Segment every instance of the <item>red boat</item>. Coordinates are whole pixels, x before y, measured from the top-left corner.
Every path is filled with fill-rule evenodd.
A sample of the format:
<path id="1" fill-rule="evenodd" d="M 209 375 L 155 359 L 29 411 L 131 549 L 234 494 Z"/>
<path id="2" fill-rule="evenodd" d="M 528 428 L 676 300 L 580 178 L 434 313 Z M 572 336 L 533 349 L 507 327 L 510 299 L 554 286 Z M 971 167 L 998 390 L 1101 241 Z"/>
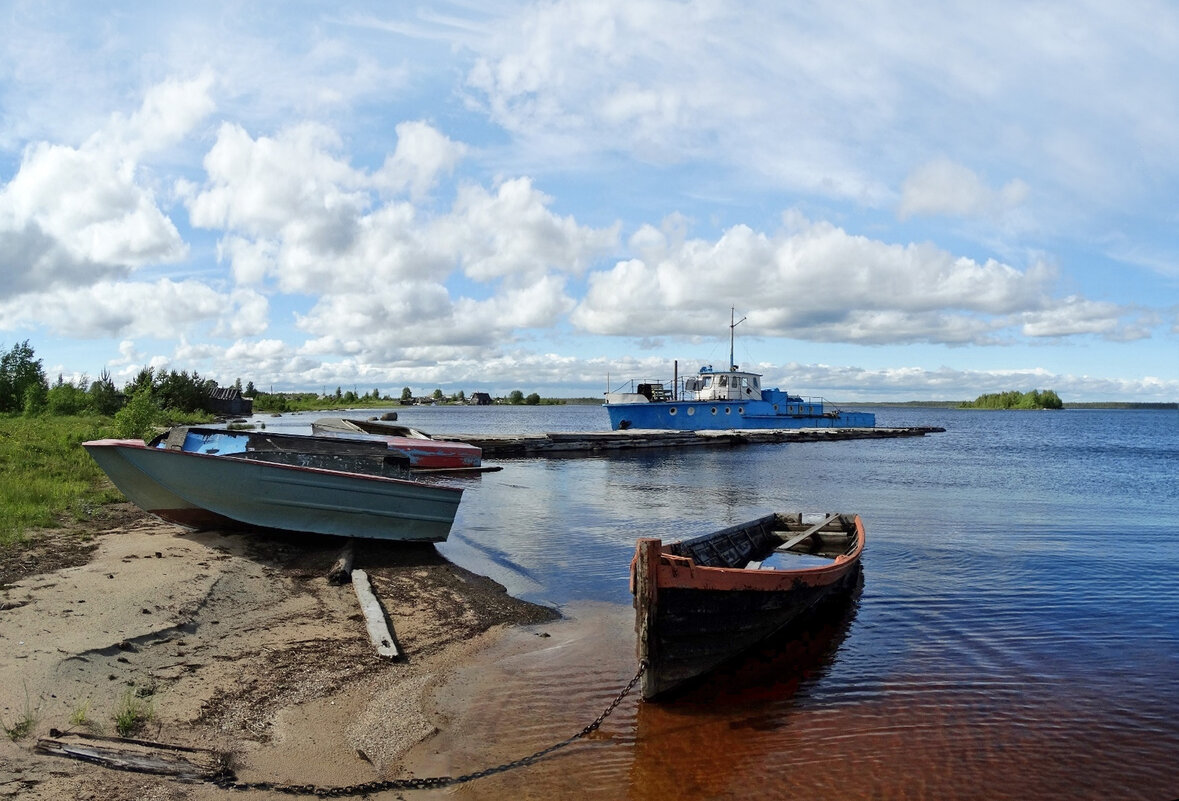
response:
<path id="1" fill-rule="evenodd" d="M 785 628 L 802 613 L 831 596 L 850 591 L 858 578 L 865 533 L 858 514 L 790 514 L 773 514 L 695 538 L 665 545 L 658 539 L 639 539 L 631 566 L 631 589 L 634 596 L 639 661 L 647 663 L 640 685 L 644 699 L 655 699 L 706 673 Z"/>
<path id="2" fill-rule="evenodd" d="M 435 439 L 430 435 L 407 426 L 382 421 L 341 418 L 322 418 L 311 424 L 314 435 L 347 438 L 355 438 L 384 441 L 389 449 L 402 455 L 410 468 L 416 471 L 429 470 L 467 470 L 480 467 L 482 451 L 479 447 L 467 443 Z"/>

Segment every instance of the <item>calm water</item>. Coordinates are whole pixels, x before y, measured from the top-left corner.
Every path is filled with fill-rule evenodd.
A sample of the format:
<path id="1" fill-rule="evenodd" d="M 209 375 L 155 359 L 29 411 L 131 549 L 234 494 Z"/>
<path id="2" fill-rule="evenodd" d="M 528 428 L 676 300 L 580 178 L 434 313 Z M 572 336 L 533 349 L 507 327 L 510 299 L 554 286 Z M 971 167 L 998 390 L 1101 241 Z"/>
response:
<path id="1" fill-rule="evenodd" d="M 627 570 L 636 536 L 679 538 L 777 510 L 856 511 L 869 531 L 862 590 L 853 602 L 816 622 L 811 641 L 773 644 L 672 704 L 624 703 L 594 738 L 540 764 L 451 791 L 463 797 L 946 799 L 1053 798 L 1174 799 L 1179 788 L 1179 413 L 1127 411 L 997 412 L 881 408 L 877 424 L 945 426 L 947 432 L 922 438 L 756 446 L 734 449 L 631 454 L 617 457 L 503 461 L 504 470 L 470 481 L 450 540 L 438 548 L 452 560 L 501 581 L 514 595 L 560 607 L 568 619 L 548 629 L 545 645 L 524 654 L 506 647 L 489 676 L 467 677 L 454 685 L 455 737 L 441 742 L 455 771 L 475 769 L 561 740 L 593 719 L 636 669 Z M 401 421 L 435 433 L 603 430 L 608 424 L 600 407 L 400 409 Z"/>

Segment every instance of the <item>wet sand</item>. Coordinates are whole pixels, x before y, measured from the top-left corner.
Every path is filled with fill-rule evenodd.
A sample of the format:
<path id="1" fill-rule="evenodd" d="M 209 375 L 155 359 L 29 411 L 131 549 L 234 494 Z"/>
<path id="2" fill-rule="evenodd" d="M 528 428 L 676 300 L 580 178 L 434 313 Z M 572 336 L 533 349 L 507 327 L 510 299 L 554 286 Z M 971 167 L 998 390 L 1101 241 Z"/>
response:
<path id="1" fill-rule="evenodd" d="M 18 739 L 0 738 L 0 798 L 44 799 L 223 798 L 227 792 L 212 785 L 118 771 L 33 751 L 35 743 L 54 729 L 115 736 L 115 714 L 130 703 L 151 714 L 133 737 L 228 754 L 238 780 L 343 785 L 407 776 L 406 754 L 452 732 L 434 692 L 460 668 L 476 669 L 484 653 L 511 630 L 524 648 L 558 618 L 553 610 L 513 599 L 496 583 L 446 562 L 433 547 L 359 542 L 354 566 L 365 570 L 393 626 L 403 658 L 392 662 L 376 655 L 352 586 L 332 584 L 325 576 L 342 544 L 328 537 L 287 538 L 215 532 L 193 533 L 126 509 L 112 527 L 95 529 L 91 545 L 80 544 L 75 531 L 49 535 L 44 548 L 4 553 L 4 587 L 0 594 L 0 721 L 9 729 L 31 719 L 31 731 Z M 268 792 L 253 792 L 250 798 L 291 797 Z"/>

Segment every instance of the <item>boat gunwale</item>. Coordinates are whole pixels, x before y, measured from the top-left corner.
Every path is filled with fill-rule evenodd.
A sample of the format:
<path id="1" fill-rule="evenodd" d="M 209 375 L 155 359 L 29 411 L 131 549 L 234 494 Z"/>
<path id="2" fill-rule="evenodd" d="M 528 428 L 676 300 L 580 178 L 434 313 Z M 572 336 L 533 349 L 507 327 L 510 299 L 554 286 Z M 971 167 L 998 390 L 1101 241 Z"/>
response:
<path id="1" fill-rule="evenodd" d="M 656 585 L 660 590 L 669 588 L 682 589 L 726 591 L 737 589 L 773 592 L 789 591 L 799 582 L 806 586 L 822 586 L 837 582 L 858 563 L 865 545 L 865 532 L 860 514 L 854 514 L 852 518 L 855 541 L 847 552 L 837 555 L 829 563 L 789 569 L 767 568 L 733 568 L 701 565 L 689 556 L 683 556 L 669 552 L 673 543 L 660 543 L 660 558 L 656 573 Z M 630 564 L 631 585 L 633 593 L 639 551 L 642 539 Z"/>
<path id="2" fill-rule="evenodd" d="M 81 443 L 84 448 L 95 447 L 136 449 L 163 455 L 192 457 L 196 458 L 220 460 L 232 459 L 235 463 L 254 465 L 260 469 L 271 468 L 286 471 L 292 471 L 331 475 L 357 480 L 362 480 L 435 489 L 452 493 L 462 494 L 463 488 L 371 474 L 351 472 L 317 467 L 309 467 L 257 459 L 239 458 L 234 454 L 211 454 L 189 451 L 154 448 L 139 440 L 131 439 L 101 439 Z"/>

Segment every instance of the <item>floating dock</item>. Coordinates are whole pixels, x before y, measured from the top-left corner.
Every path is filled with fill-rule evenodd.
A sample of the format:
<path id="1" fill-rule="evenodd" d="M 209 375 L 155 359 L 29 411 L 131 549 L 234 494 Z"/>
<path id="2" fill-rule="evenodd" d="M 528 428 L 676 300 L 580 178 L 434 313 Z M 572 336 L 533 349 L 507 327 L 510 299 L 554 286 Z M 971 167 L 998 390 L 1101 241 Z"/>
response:
<path id="1" fill-rule="evenodd" d="M 619 451 L 654 448 L 713 447 L 730 447 L 753 444 L 917 437 L 946 431 L 940 427 L 905 427 L 901 428 L 834 428 L 721 430 L 699 431 L 651 430 L 620 430 L 604 432 L 571 432 L 516 435 L 489 435 L 445 434 L 444 439 L 463 442 L 480 447 L 484 458 L 596 455 Z"/>

